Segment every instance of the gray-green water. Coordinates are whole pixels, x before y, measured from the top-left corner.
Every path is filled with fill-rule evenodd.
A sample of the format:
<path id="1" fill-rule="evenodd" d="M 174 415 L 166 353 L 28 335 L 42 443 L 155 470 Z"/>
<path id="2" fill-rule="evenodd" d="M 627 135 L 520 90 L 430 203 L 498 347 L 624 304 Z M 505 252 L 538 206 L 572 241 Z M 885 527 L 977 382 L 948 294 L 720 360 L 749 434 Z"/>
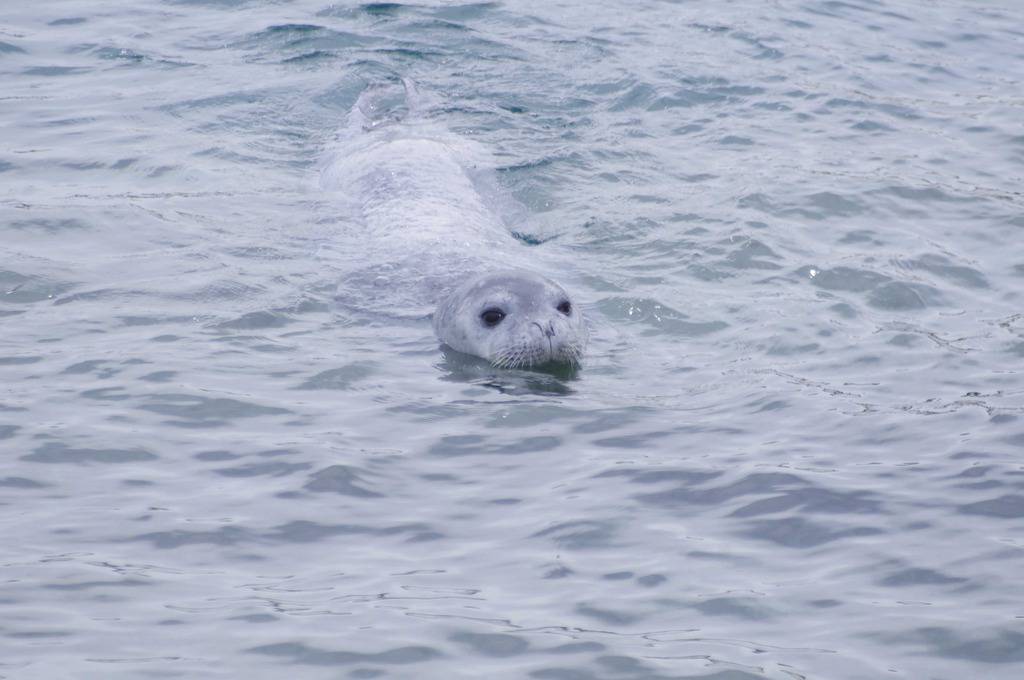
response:
<path id="1" fill-rule="evenodd" d="M 7 678 L 376 678 L 703 679 L 1020 678 L 1024 672 L 1024 245 L 1024 9 L 1016 2 L 835 1 L 394 3 L 67 0 L 3 4 L 0 19 L 0 676 Z M 362 259 L 351 213 L 316 186 L 320 159 L 362 89 L 411 77 L 440 103 L 436 119 L 497 155 L 497 184 L 525 208 L 514 225 L 526 257 L 566 259 L 594 329 L 586 366 L 577 376 L 482 371 L 441 353 L 427 319 L 360 306 L 337 287 Z"/>

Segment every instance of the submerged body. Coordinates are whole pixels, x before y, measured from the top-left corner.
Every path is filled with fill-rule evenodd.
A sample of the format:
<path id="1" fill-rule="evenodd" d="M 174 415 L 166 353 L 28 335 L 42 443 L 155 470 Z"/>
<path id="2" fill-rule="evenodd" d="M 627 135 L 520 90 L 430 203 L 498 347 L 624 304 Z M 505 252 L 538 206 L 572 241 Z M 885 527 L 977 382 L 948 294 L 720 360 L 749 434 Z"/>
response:
<path id="1" fill-rule="evenodd" d="M 385 287 L 419 286 L 437 305 L 432 325 L 440 341 L 456 351 L 480 357 L 499 367 L 518 368 L 553 363 L 579 365 L 586 342 L 586 329 L 579 308 L 559 284 L 518 264 L 526 261 L 523 245 L 513 239 L 497 210 L 490 206 L 473 175 L 494 164 L 483 148 L 425 120 L 375 123 L 365 113 L 378 107 L 364 99 L 373 93 L 367 90 L 354 107 L 348 127 L 321 173 L 321 187 L 342 192 L 354 205 L 363 229 L 352 247 L 361 250 L 368 267 L 356 276 L 382 281 Z M 418 291 L 394 293 L 397 300 L 419 299 Z M 389 271 L 387 277 L 377 276 L 377 269 Z M 414 91 L 405 83 L 407 96 Z"/>

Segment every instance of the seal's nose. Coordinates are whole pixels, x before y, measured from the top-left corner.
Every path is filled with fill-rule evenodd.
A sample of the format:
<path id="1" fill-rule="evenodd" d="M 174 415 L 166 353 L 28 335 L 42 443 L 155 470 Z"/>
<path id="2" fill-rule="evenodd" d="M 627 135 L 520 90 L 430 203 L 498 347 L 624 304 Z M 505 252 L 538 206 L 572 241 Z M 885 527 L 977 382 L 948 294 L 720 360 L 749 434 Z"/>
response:
<path id="1" fill-rule="evenodd" d="M 547 340 L 546 360 L 554 360 L 556 352 L 554 346 L 554 342 L 555 330 L 552 322 L 549 321 L 546 327 L 541 325 L 539 322 L 533 321 L 532 325 L 537 327 L 537 328 Z"/>
<path id="2" fill-rule="evenodd" d="M 552 322 L 549 322 L 546 328 L 539 323 L 533 320 L 532 325 L 536 326 L 541 333 L 550 340 L 555 334 L 555 330 Z"/>

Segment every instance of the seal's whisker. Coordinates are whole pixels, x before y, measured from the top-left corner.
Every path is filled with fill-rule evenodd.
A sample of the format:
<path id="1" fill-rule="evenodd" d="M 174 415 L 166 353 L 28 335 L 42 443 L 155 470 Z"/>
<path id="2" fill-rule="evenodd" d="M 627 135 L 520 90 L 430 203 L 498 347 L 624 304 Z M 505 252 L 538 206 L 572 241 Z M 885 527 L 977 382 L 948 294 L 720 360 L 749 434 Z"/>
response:
<path id="1" fill-rule="evenodd" d="M 506 348 L 496 355 L 492 363 L 496 368 L 507 368 L 513 359 L 512 355 L 509 350 Z"/>

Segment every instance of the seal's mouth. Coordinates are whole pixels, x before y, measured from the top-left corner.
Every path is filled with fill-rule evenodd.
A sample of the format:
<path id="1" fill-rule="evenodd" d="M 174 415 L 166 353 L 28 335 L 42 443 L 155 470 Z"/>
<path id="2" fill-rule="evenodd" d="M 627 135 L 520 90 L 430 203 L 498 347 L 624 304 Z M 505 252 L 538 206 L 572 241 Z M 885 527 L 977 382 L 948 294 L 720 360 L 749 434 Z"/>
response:
<path id="1" fill-rule="evenodd" d="M 507 369 L 534 368 L 545 365 L 564 366 L 575 368 L 580 366 L 584 349 L 580 344 L 572 343 L 555 346 L 548 341 L 541 345 L 520 345 L 502 349 L 491 359 L 491 363 L 494 367 Z"/>

